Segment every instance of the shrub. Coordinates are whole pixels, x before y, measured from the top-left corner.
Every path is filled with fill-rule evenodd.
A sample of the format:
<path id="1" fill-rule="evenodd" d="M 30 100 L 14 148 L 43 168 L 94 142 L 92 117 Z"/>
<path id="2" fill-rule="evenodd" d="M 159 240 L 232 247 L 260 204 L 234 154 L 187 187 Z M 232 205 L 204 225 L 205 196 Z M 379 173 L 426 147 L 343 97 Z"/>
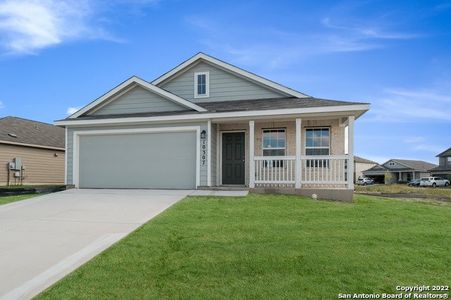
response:
<path id="1" fill-rule="evenodd" d="M 385 184 L 393 184 L 395 181 L 395 177 L 392 172 L 386 171 L 384 175 L 384 178 Z"/>

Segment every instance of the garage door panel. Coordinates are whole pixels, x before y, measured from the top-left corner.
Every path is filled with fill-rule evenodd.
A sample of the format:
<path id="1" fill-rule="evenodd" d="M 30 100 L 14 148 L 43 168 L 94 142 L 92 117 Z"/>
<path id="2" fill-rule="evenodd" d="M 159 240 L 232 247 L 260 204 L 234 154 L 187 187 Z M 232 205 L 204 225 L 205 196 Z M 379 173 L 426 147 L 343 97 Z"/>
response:
<path id="1" fill-rule="evenodd" d="M 196 184 L 196 134 L 192 132 L 172 132 L 168 133 L 151 133 L 108 135 L 80 135 L 79 164 L 79 180 L 81 188 L 194 188 Z"/>

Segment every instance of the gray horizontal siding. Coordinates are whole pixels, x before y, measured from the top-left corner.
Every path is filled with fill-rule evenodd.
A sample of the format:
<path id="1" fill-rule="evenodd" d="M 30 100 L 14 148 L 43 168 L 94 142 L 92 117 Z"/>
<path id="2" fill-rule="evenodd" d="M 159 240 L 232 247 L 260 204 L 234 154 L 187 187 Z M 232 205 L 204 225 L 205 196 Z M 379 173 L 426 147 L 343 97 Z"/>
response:
<path id="1" fill-rule="evenodd" d="M 185 110 L 188 109 L 169 100 L 138 86 L 124 94 L 93 113 L 93 115 L 101 115 L 135 113 L 177 111 Z"/>
<path id="2" fill-rule="evenodd" d="M 161 87 L 181 97 L 194 102 L 224 101 L 233 100 L 257 99 L 270 98 L 286 97 L 286 95 L 275 91 L 257 84 L 249 80 L 240 77 L 231 73 L 218 68 L 204 62 L 201 62 L 170 81 L 162 85 Z M 194 72 L 209 72 L 210 89 L 208 98 L 194 98 Z"/>
<path id="3" fill-rule="evenodd" d="M 75 130 L 76 131 L 105 130 L 116 129 L 124 129 L 147 128 L 172 127 L 183 126 L 201 126 L 200 130 L 207 130 L 207 122 L 183 122 L 185 123 L 169 124 L 167 123 L 155 125 L 146 125 L 124 126 L 104 126 L 88 127 L 84 127 L 68 128 L 67 141 L 67 170 L 66 168 L 67 176 L 67 184 L 73 184 L 73 138 Z M 200 170 L 200 186 L 207 186 L 207 164 L 203 167 L 201 163 Z"/>

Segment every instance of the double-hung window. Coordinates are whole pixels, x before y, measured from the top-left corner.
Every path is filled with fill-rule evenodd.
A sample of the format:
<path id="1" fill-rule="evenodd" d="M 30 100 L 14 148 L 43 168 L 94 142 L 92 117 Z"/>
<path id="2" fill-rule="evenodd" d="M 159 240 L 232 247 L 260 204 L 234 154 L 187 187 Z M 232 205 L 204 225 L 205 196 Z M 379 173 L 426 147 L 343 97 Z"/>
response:
<path id="1" fill-rule="evenodd" d="M 194 97 L 197 98 L 209 97 L 209 72 L 198 72 L 194 73 Z"/>
<path id="2" fill-rule="evenodd" d="M 286 130 L 282 128 L 283 129 L 264 129 L 262 135 L 263 133 L 263 144 L 262 146 L 263 156 L 286 156 Z M 269 160 L 265 162 L 265 167 L 271 166 L 274 167 L 283 167 L 283 161 L 278 160 L 277 164 L 275 160 L 270 165 Z"/>
<path id="3" fill-rule="evenodd" d="M 330 128 L 307 128 L 306 131 L 306 142 L 305 149 L 306 155 L 330 155 Z M 315 162 L 315 166 L 324 167 L 328 167 L 328 160 L 320 160 Z M 308 159 L 307 161 L 307 166 L 313 166 Z"/>

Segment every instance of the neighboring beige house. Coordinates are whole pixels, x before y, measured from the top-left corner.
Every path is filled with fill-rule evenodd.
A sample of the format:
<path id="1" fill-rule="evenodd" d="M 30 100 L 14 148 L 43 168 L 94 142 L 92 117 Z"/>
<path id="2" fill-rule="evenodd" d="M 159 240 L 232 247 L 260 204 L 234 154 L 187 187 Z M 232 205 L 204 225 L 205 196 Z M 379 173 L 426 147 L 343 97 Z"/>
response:
<path id="1" fill-rule="evenodd" d="M 360 178 L 365 176 L 363 174 L 362 172 L 371 168 L 377 165 L 378 163 L 374 161 L 369 160 L 358 156 L 354 156 L 354 165 L 355 171 L 354 180 L 357 181 L 359 177 Z"/>
<path id="2" fill-rule="evenodd" d="M 65 144 L 65 133 L 64 129 L 48 124 L 16 117 L 7 116 L 9 117 L 0 118 L 0 186 L 23 184 L 30 185 L 53 184 L 64 184 Z"/>
<path id="3" fill-rule="evenodd" d="M 417 160 L 391 159 L 381 165 L 376 165 L 369 169 L 362 172 L 364 176 L 372 178 L 377 182 L 384 183 L 393 183 L 397 182 L 402 183 L 411 181 L 413 179 L 418 179 L 422 177 L 430 176 L 429 169 L 436 167 L 436 165 L 425 161 Z M 386 182 L 385 173 L 390 173 L 392 178 L 391 182 Z"/>
<path id="4" fill-rule="evenodd" d="M 451 179 L 451 147 L 436 156 L 437 157 L 439 158 L 439 166 L 436 167 L 429 170 L 433 176 L 441 177 Z"/>
<path id="5" fill-rule="evenodd" d="M 67 129 L 67 184 L 80 188 L 133 188 L 208 189 L 233 185 L 257 191 L 279 191 L 309 195 L 316 194 L 320 198 L 352 200 L 354 176 L 353 160 L 354 121 L 369 109 L 369 104 L 315 98 L 249 72 L 203 53 L 199 53 L 152 81 L 146 81 L 135 76 L 130 78 L 67 118 L 55 123 Z M 347 148 L 349 154 L 345 154 L 345 134 L 348 130 Z"/>

